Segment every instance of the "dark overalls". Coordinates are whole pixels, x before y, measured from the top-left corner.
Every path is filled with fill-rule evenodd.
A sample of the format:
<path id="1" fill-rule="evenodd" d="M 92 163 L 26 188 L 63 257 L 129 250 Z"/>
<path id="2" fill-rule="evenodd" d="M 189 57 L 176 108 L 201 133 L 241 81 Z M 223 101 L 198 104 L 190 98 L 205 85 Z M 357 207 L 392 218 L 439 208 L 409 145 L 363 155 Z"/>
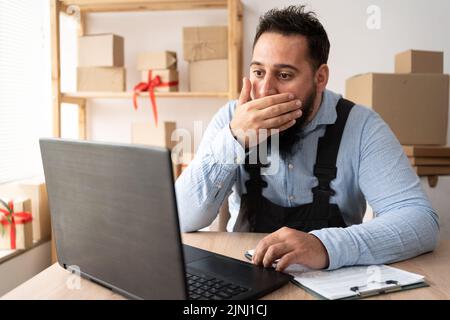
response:
<path id="1" fill-rule="evenodd" d="M 336 193 L 330 187 L 331 180 L 335 180 L 337 173 L 336 163 L 342 136 L 348 116 L 354 104 L 348 100 L 340 99 L 336 107 L 337 119 L 335 123 L 327 126 L 324 136 L 319 138 L 316 161 L 314 168 L 314 175 L 318 180 L 318 185 L 312 189 L 313 197 L 313 202 L 295 207 L 283 207 L 275 204 L 262 196 L 262 188 L 267 187 L 267 182 L 262 179 L 261 172 L 261 164 L 245 164 L 245 168 L 251 177 L 246 182 L 247 193 L 241 196 L 240 216 L 248 220 L 251 232 L 271 233 L 285 226 L 305 232 L 330 227 L 347 227 L 337 204 L 330 204 L 330 197 Z"/>

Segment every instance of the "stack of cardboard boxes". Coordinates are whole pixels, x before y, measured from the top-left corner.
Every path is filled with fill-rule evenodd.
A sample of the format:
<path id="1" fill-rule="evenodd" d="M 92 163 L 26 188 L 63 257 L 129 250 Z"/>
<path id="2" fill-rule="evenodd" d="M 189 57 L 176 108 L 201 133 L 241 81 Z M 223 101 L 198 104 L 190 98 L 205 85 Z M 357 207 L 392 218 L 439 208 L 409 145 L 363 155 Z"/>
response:
<path id="1" fill-rule="evenodd" d="M 370 73 L 354 76 L 346 81 L 346 97 L 356 103 L 370 107 L 380 115 L 390 127 L 402 145 L 416 171 L 419 175 L 450 174 L 450 153 L 445 146 L 447 136 L 449 101 L 449 75 L 443 73 L 443 52 L 409 50 L 395 55 L 395 73 Z M 416 150 L 422 150 L 418 154 Z"/>
<path id="2" fill-rule="evenodd" d="M 124 67 L 124 39 L 118 35 L 110 34 L 99 34 L 95 35 L 90 35 L 79 37 L 78 42 L 78 57 L 77 80 L 77 91 L 90 91 L 121 92 L 126 90 L 126 71 Z"/>
<path id="3" fill-rule="evenodd" d="M 170 51 L 164 51 L 160 52 L 147 52 L 139 54 L 137 60 L 137 68 L 141 73 L 141 81 L 147 83 L 149 80 L 149 71 L 151 71 L 152 80 L 159 75 L 161 82 L 167 84 L 160 86 L 154 87 L 154 92 L 174 92 L 178 91 L 178 80 L 179 76 L 177 68 L 177 57 L 176 52 Z"/>
<path id="4" fill-rule="evenodd" d="M 189 63 L 189 91 L 196 92 L 228 92 L 228 30 L 226 26 L 212 26 L 210 27 L 187 27 L 183 28 L 183 44 L 184 60 Z"/>

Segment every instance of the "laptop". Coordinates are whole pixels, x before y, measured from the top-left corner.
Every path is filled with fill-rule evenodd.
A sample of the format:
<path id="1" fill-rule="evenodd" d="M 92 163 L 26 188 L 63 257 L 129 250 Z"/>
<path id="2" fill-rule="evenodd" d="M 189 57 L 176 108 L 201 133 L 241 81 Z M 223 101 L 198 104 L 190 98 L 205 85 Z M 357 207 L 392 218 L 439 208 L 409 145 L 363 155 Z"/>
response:
<path id="1" fill-rule="evenodd" d="M 181 240 L 170 153 L 169 149 L 145 146 L 56 139 L 40 139 L 40 145 L 57 254 L 59 265 L 131 299 L 209 299 L 213 300 L 230 299 L 256 299 L 288 283 L 293 277 L 270 268 L 266 268 L 183 244 Z"/>

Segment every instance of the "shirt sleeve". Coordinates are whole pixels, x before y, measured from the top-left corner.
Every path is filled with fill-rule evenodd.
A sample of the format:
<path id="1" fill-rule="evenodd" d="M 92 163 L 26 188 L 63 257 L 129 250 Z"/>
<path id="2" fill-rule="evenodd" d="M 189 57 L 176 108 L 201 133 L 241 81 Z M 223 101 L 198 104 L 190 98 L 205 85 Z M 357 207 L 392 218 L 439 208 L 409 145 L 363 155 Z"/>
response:
<path id="1" fill-rule="evenodd" d="M 322 241 L 329 254 L 329 270 L 349 265 L 365 265 L 390 263 L 410 258 L 434 249 L 437 243 L 439 230 L 438 217 L 431 205 L 420 184 L 420 180 L 413 170 L 400 144 L 388 126 L 376 113 L 372 113 L 366 120 L 362 133 L 360 149 L 359 170 L 358 174 L 360 187 L 366 199 L 373 209 L 374 218 L 368 222 L 344 228 L 328 228 L 310 232 Z"/>
<path id="2" fill-rule="evenodd" d="M 229 126 L 236 103 L 234 101 L 229 103 L 218 111 L 209 124 L 202 138 L 201 142 L 192 162 L 187 167 L 176 181 L 175 185 L 180 223 L 181 232 L 189 232 L 198 230 L 211 224 L 217 215 L 220 207 L 226 197 L 231 193 L 231 189 L 236 177 L 237 168 L 245 159 L 245 150 L 241 145 L 233 136 Z"/>

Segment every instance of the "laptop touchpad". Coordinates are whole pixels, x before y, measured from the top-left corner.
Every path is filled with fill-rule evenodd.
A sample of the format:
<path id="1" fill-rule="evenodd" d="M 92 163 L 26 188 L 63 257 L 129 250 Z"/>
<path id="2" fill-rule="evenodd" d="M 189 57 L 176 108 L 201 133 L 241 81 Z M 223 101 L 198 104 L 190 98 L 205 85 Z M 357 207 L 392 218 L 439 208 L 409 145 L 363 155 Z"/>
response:
<path id="1" fill-rule="evenodd" d="M 190 264 L 191 262 L 209 257 L 213 255 L 213 253 L 208 251 L 203 250 L 198 248 L 187 245 L 183 245 L 184 256 L 185 262 L 186 264 Z"/>
<path id="2" fill-rule="evenodd" d="M 188 266 L 189 267 L 196 269 L 200 271 L 206 272 L 214 276 L 223 277 L 230 279 L 232 281 L 237 281 L 243 283 L 247 283 L 253 279 L 255 280 L 261 277 L 261 272 L 260 268 L 245 262 L 240 263 L 236 261 L 231 261 L 215 256 L 210 257 L 206 258 L 189 263 Z"/>

